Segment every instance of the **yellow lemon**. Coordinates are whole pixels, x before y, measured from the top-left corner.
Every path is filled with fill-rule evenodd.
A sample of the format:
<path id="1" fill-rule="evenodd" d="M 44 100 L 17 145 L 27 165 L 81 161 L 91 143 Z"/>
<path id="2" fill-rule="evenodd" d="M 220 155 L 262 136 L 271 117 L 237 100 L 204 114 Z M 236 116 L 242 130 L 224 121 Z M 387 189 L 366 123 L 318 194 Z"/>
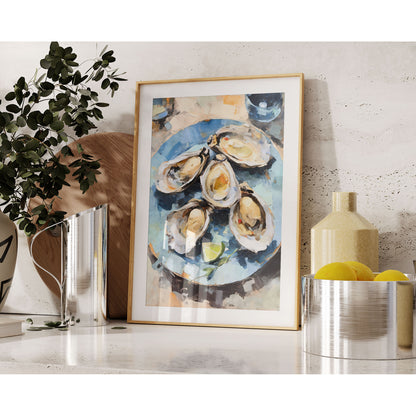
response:
<path id="1" fill-rule="evenodd" d="M 345 264 L 347 264 L 352 268 L 353 268 L 356 273 L 357 277 L 357 280 L 362 281 L 372 281 L 374 278 L 372 270 L 367 266 L 364 264 L 357 261 L 346 261 Z"/>
<path id="2" fill-rule="evenodd" d="M 400 281 L 409 280 L 402 272 L 395 270 L 386 270 L 377 275 L 374 279 L 374 281 Z"/>
<path id="3" fill-rule="evenodd" d="M 315 279 L 332 280 L 357 280 L 357 275 L 353 268 L 347 264 L 340 262 L 334 262 L 326 265 L 322 267 L 317 271 L 315 275 Z"/>

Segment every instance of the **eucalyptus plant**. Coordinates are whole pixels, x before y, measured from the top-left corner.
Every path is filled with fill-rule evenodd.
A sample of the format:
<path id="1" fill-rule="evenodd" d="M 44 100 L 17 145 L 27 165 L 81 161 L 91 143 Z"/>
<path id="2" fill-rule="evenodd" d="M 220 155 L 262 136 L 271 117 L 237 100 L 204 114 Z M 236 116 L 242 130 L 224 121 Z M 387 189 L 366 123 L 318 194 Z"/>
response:
<path id="1" fill-rule="evenodd" d="M 31 79 L 27 81 L 22 75 L 17 81 L 12 90 L 4 96 L 5 111 L 0 111 L 0 195 L 2 210 L 30 237 L 41 227 L 62 221 L 66 212 L 53 210 L 53 205 L 63 186 L 69 186 L 66 175 L 72 174 L 79 183 L 80 189 L 84 194 L 98 179 L 100 162 L 85 152 L 81 145 L 77 142 L 75 154 L 68 145 L 69 141 L 75 141 L 97 127 L 94 122 L 103 119 L 102 107 L 108 107 L 108 103 L 100 101 L 97 88 L 107 92 L 113 97 L 119 87 L 119 81 L 127 81 L 112 65 L 116 60 L 113 50 L 103 49 L 98 57 L 81 64 L 77 63 L 77 56 L 72 47 L 61 47 L 58 42 L 51 42 L 49 52 L 40 62 L 40 67 Z M 76 157 L 70 164 L 66 161 L 67 156 Z M 88 69 L 84 71 L 80 68 L 86 65 Z"/>

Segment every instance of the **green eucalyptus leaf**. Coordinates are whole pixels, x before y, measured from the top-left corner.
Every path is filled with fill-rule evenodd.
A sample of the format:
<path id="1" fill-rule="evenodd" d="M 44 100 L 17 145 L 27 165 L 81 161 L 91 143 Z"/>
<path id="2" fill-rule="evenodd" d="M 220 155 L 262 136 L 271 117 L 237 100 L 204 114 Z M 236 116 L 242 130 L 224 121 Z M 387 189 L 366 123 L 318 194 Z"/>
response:
<path id="1" fill-rule="evenodd" d="M 37 229 L 35 224 L 31 223 L 30 223 L 25 227 L 24 231 L 27 236 L 30 236 L 36 233 Z"/>
<path id="2" fill-rule="evenodd" d="M 66 133 L 62 131 L 58 133 L 58 136 L 60 140 L 66 142 L 68 141 L 68 137 Z"/>
<path id="3" fill-rule="evenodd" d="M 46 209 L 45 206 L 46 205 L 41 204 L 43 205 L 40 205 L 32 209 L 32 214 L 35 215 L 39 215 L 42 211 Z"/>
<path id="4" fill-rule="evenodd" d="M 56 146 L 58 143 L 57 139 L 54 137 L 50 137 L 49 140 L 50 144 L 54 146 Z"/>
<path id="5" fill-rule="evenodd" d="M 15 92 L 10 92 L 6 94 L 5 97 L 6 101 L 10 101 L 14 100 L 16 95 L 15 96 Z"/>
<path id="6" fill-rule="evenodd" d="M 80 104 L 79 100 L 75 97 L 71 96 L 70 98 L 69 96 L 69 100 L 72 105 L 77 106 Z"/>
<path id="7" fill-rule="evenodd" d="M 11 114 L 4 112 L 2 113 L 0 113 L 0 116 L 4 122 L 4 125 L 6 125 L 11 122 L 11 121 L 13 117 Z"/>
<path id="8" fill-rule="evenodd" d="M 87 89 L 79 89 L 78 91 L 83 95 L 90 97 L 89 96 L 91 95 L 91 91 Z"/>
<path id="9" fill-rule="evenodd" d="M 37 152 L 33 151 L 34 150 L 30 150 L 26 152 L 23 155 L 24 158 L 29 159 L 33 162 L 39 161 L 40 157 Z"/>
<path id="10" fill-rule="evenodd" d="M 64 123 L 60 120 L 54 120 L 50 125 L 51 129 L 55 131 L 59 131 L 63 129 L 64 127 Z"/>
<path id="11" fill-rule="evenodd" d="M 94 63 L 92 68 L 95 70 L 96 70 L 101 66 L 102 62 L 103 61 L 99 60 Z"/>
<path id="12" fill-rule="evenodd" d="M 21 105 L 23 100 L 23 94 L 21 89 L 17 89 L 15 90 L 16 102 L 20 105 Z"/>
<path id="13" fill-rule="evenodd" d="M 20 112 L 21 111 L 20 107 L 15 104 L 10 104 L 6 106 L 6 110 L 11 112 L 12 113 L 16 114 Z"/>
<path id="14" fill-rule="evenodd" d="M 51 61 L 50 61 L 46 59 L 42 59 L 40 62 L 40 66 L 44 69 L 49 69 L 51 65 Z"/>
<path id="15" fill-rule="evenodd" d="M 25 218 L 23 219 L 21 219 L 18 224 L 18 228 L 21 230 L 24 230 L 27 225 L 29 224 L 29 220 Z"/>
<path id="16" fill-rule="evenodd" d="M 55 41 L 54 41 L 50 43 L 50 52 L 55 52 L 59 47 L 59 43 Z"/>
<path id="17" fill-rule="evenodd" d="M 70 126 L 71 125 L 73 121 L 71 115 L 68 113 L 64 113 L 62 117 L 62 121 L 68 126 Z"/>
<path id="18" fill-rule="evenodd" d="M 25 104 L 25 106 L 22 113 L 23 116 L 26 117 L 30 111 L 31 107 L 28 103 L 26 106 Z"/>
<path id="19" fill-rule="evenodd" d="M 29 117 L 27 120 L 27 124 L 30 129 L 35 130 L 39 127 L 38 126 L 36 119 L 32 117 L 33 118 Z"/>
<path id="20" fill-rule="evenodd" d="M 7 132 L 12 134 L 16 132 L 19 128 L 15 122 L 12 122 L 8 124 L 5 129 L 6 129 Z"/>
<path id="21" fill-rule="evenodd" d="M 39 94 L 40 97 L 47 97 L 53 93 L 53 90 L 41 90 L 41 92 Z"/>
<path id="22" fill-rule="evenodd" d="M 45 321 L 44 324 L 49 327 L 58 327 L 60 326 L 62 322 L 60 321 Z"/>
<path id="23" fill-rule="evenodd" d="M 107 78 L 103 80 L 101 84 L 101 88 L 104 89 L 105 89 L 109 86 L 111 82 L 109 78 Z"/>
<path id="24" fill-rule="evenodd" d="M 104 60 L 108 60 L 108 58 L 109 58 L 115 53 L 113 52 L 115 51 L 111 50 L 107 52 L 102 55 L 102 59 Z"/>
<path id="25" fill-rule="evenodd" d="M 39 141 L 35 139 L 31 139 L 26 143 L 24 148 L 26 151 L 35 149 L 39 147 Z"/>
<path id="26" fill-rule="evenodd" d="M 43 115 L 42 122 L 43 125 L 46 126 L 51 124 L 53 120 L 53 114 L 50 110 L 46 110 Z"/>
<path id="27" fill-rule="evenodd" d="M 64 56 L 64 60 L 67 61 L 72 61 L 76 59 L 77 57 L 78 56 L 74 53 L 66 53 Z M 72 52 L 72 47 L 71 50 Z"/>
<path id="28" fill-rule="evenodd" d="M 38 130 L 35 135 L 36 138 L 42 141 L 48 136 L 49 132 L 48 128 L 43 130 Z"/>
<path id="29" fill-rule="evenodd" d="M 16 123 L 18 127 L 24 127 L 26 126 L 26 122 L 24 117 L 22 116 L 18 116 L 16 120 Z"/>
<path id="30" fill-rule="evenodd" d="M 45 90 L 54 90 L 55 86 L 53 83 L 46 81 L 40 83 L 40 87 Z"/>
<path id="31" fill-rule="evenodd" d="M 17 82 L 16 84 L 19 89 L 24 89 L 25 87 L 25 79 L 24 77 L 20 77 Z"/>
<path id="32" fill-rule="evenodd" d="M 93 78 L 92 77 L 93 81 L 98 81 L 102 79 L 100 78 L 102 78 L 104 74 L 104 70 L 100 70 L 100 72 L 99 70 Z"/>

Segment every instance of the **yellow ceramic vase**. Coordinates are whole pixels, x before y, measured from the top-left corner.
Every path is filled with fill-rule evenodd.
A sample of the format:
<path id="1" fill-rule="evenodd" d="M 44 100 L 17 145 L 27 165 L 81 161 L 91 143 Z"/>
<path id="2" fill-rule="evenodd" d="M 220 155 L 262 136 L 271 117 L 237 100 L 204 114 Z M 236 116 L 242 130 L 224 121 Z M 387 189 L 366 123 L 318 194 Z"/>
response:
<path id="1" fill-rule="evenodd" d="M 315 273 L 320 268 L 325 265 L 332 262 L 357 261 L 366 265 L 374 271 L 378 271 L 378 230 L 368 221 L 356 212 L 356 193 L 352 192 L 333 192 L 332 197 L 332 212 L 311 229 L 311 273 Z"/>

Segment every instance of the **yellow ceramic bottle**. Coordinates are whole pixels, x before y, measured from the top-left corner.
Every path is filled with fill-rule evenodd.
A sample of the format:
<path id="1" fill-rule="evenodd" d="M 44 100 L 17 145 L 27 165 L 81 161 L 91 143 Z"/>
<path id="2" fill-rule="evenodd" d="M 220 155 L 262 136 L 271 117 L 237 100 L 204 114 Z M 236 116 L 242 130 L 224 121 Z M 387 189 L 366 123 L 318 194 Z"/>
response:
<path id="1" fill-rule="evenodd" d="M 357 261 L 367 265 L 372 271 L 378 271 L 378 230 L 368 221 L 356 212 L 356 193 L 352 192 L 333 192 L 332 197 L 332 212 L 311 229 L 311 273 L 315 273 L 323 266 L 332 262 Z"/>

